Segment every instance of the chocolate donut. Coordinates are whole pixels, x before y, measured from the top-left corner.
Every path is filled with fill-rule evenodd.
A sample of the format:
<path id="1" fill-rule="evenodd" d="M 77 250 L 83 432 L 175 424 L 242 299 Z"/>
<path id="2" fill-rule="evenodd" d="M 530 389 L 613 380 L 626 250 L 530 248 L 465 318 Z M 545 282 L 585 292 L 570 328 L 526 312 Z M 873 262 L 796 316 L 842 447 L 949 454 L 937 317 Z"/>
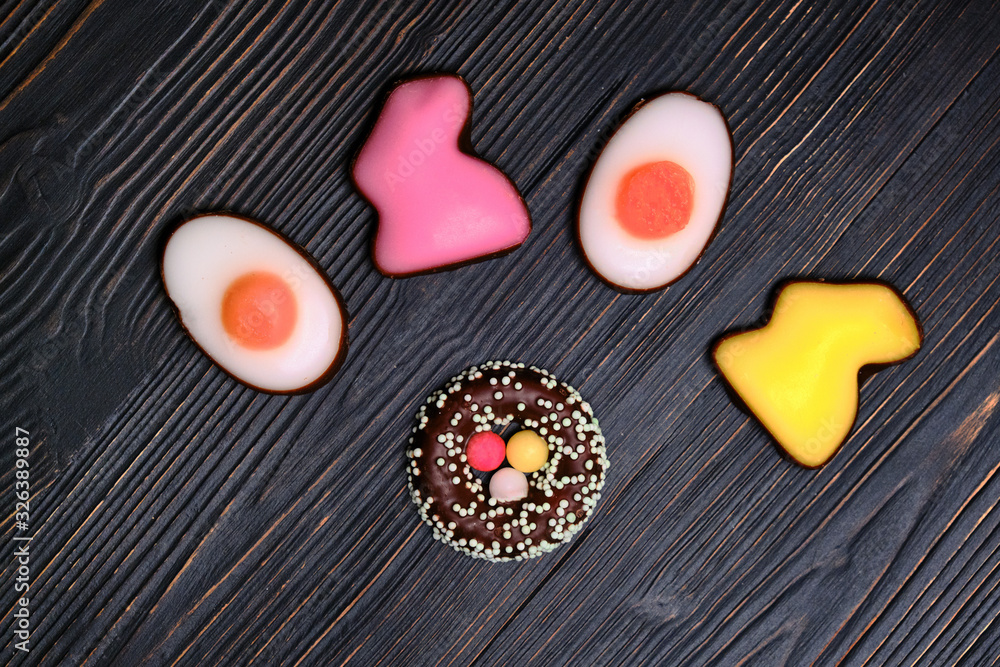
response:
<path id="1" fill-rule="evenodd" d="M 598 502 L 608 466 L 603 435 L 588 403 L 571 387 L 556 380 L 548 371 L 505 360 L 472 367 L 450 380 L 419 409 L 407 452 L 410 495 L 422 519 L 431 527 L 435 538 L 472 557 L 496 561 L 521 560 L 541 555 L 570 540 L 580 530 Z M 467 463 L 464 445 L 474 433 L 515 422 L 538 433 L 549 445 L 549 459 L 541 469 L 528 475 L 529 487 L 526 498 L 504 503 L 492 498 Z"/>

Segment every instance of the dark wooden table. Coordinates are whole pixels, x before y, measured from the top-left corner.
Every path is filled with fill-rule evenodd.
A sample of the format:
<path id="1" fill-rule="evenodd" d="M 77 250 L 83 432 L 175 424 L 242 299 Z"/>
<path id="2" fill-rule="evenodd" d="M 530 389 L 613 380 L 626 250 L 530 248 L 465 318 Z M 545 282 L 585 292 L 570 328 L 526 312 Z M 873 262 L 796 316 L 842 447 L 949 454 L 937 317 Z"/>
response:
<path id="1" fill-rule="evenodd" d="M 525 665 L 985 665 L 1000 655 L 1000 258 L 1000 7 L 994 2 L 701 2 L 361 3 L 309 1 L 6 0 L 0 4 L 0 364 L 3 426 L 3 661 L 50 665 Z M 613 467 L 596 515 L 572 544 L 528 563 L 490 564 L 466 558 L 433 541 L 407 496 L 402 454 L 414 413 L 426 394 L 469 365 L 496 357 L 539 364 L 580 389 L 601 418 Z M 191 211 L 228 209 L 269 223 L 309 249 L 341 289 L 350 313 L 351 352 L 336 381 L 310 395 L 277 398 L 236 385 L 187 340 L 170 310 L 157 270 L 165 232 Z M 832 462 L 816 472 L 780 459 L 764 432 L 731 404 L 706 352 L 715 335 L 759 320 L 776 281 L 794 276 L 885 279 L 902 290 L 923 321 L 926 342 L 917 357 L 866 382 L 855 432 Z M 392 281 L 375 272 L 368 251 L 375 216 L 349 182 L 348 168 L 392 79 L 430 70 L 461 73 L 475 90 L 474 144 L 517 182 L 535 218 L 526 246 L 502 259 L 426 277 Z M 689 90 L 721 106 L 734 130 L 736 162 L 730 207 L 702 262 L 674 287 L 644 296 L 619 295 L 588 271 L 573 240 L 573 215 L 583 175 L 623 114 L 645 95 L 670 89 Z M 16 536 L 30 544 L 30 654 L 14 650 Z M 30 527 L 15 528 L 15 427 L 30 432 Z"/>

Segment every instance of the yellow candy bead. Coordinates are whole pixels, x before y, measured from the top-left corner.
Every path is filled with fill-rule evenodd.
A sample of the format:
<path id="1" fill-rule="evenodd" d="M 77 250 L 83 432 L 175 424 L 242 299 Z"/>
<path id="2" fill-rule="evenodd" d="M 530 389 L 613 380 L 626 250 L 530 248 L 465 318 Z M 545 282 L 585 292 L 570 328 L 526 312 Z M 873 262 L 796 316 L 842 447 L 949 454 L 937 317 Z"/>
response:
<path id="1" fill-rule="evenodd" d="M 511 436 L 507 444 L 506 451 L 507 460 L 514 469 L 524 473 L 531 473 L 539 470 L 547 462 L 549 450 L 546 441 L 532 430 L 523 430 Z"/>

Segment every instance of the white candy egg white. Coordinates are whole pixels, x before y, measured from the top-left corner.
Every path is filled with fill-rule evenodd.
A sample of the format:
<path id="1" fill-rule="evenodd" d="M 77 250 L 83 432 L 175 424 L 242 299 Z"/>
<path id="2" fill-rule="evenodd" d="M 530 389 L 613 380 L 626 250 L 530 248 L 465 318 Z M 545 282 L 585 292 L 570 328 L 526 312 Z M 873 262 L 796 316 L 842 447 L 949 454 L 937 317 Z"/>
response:
<path id="1" fill-rule="evenodd" d="M 596 161 L 585 188 L 579 212 L 579 237 L 586 258 L 594 270 L 608 282 L 626 291 L 646 291 L 660 288 L 678 279 L 697 261 L 721 217 L 729 191 L 733 160 L 732 138 L 721 111 L 715 106 L 687 93 L 673 92 L 657 97 L 643 104 L 616 131 Z M 648 240 L 631 235 L 622 228 L 616 219 L 616 200 L 620 181 L 631 171 L 645 163 L 671 161 L 686 169 L 694 183 L 693 207 L 690 220 L 685 228 L 665 238 Z"/>
<path id="2" fill-rule="evenodd" d="M 271 393 L 293 393 L 313 388 L 313 384 L 329 378 L 346 348 L 344 311 L 331 284 L 298 249 L 282 236 L 254 222 L 225 215 L 206 215 L 183 222 L 170 236 L 163 253 L 162 274 L 167 293 L 179 312 L 181 322 L 197 345 L 223 369 L 245 384 Z M 238 344 L 226 333 L 222 319 L 222 302 L 224 294 L 234 280 L 249 272 L 268 271 L 284 279 L 294 295 L 297 314 L 295 327 L 287 341 L 274 349 L 252 350 Z"/>

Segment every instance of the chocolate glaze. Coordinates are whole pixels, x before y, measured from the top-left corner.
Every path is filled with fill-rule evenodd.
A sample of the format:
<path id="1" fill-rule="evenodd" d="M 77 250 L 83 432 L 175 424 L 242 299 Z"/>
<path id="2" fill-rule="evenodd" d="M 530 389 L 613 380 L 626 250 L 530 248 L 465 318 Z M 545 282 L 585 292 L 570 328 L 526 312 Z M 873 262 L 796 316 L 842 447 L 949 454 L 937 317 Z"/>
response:
<path id="1" fill-rule="evenodd" d="M 524 559 L 540 555 L 571 539 L 590 515 L 598 500 L 608 464 L 602 434 L 590 407 L 573 388 L 554 379 L 547 371 L 509 362 L 488 362 L 453 378 L 420 409 L 407 453 L 411 495 L 422 518 L 432 527 L 436 538 L 469 555 L 490 560 Z M 523 500 L 504 503 L 494 501 L 465 461 L 464 445 L 475 432 L 516 421 L 540 434 L 549 443 L 549 460 L 538 472 L 529 474 L 529 493 Z"/>

